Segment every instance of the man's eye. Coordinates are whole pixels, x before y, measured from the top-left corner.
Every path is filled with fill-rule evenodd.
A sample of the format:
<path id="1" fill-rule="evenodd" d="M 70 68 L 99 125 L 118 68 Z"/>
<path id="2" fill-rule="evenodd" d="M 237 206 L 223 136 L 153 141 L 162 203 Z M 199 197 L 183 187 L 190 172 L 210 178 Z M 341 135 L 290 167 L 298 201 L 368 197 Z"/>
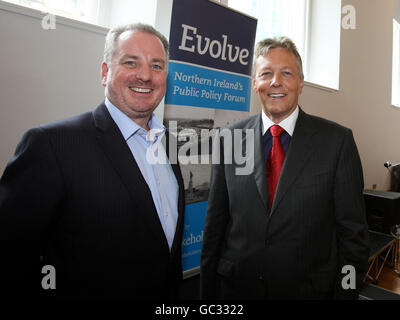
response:
<path id="1" fill-rule="evenodd" d="M 292 74 L 290 71 L 284 71 L 283 74 L 289 76 Z"/>
<path id="2" fill-rule="evenodd" d="M 267 77 L 271 75 L 272 73 L 268 71 L 262 73 L 258 76 L 263 77 Z"/>
<path id="3" fill-rule="evenodd" d="M 135 66 L 136 64 L 136 62 L 132 61 L 125 61 L 127 62 L 123 63 L 129 66 Z"/>
<path id="4" fill-rule="evenodd" d="M 164 68 L 160 65 L 152 65 L 152 68 L 157 70 L 161 70 Z"/>

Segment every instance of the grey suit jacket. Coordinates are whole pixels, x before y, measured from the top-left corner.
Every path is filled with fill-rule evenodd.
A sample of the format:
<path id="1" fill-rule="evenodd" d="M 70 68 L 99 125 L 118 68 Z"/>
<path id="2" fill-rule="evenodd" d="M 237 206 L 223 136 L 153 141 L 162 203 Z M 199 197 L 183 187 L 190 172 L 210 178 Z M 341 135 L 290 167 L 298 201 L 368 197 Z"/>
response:
<path id="1" fill-rule="evenodd" d="M 248 175 L 235 175 L 238 164 L 234 161 L 230 164 L 223 161 L 213 165 L 209 200 L 205 223 L 201 263 L 201 298 L 206 299 L 222 298 L 227 299 L 308 299 L 331 298 L 356 298 L 364 277 L 369 252 L 363 193 L 363 174 L 360 160 L 351 130 L 324 119 L 308 115 L 301 109 L 285 160 L 271 211 L 268 205 L 268 187 L 266 171 L 266 162 L 261 130 L 262 122 L 260 114 L 247 118 L 229 126 L 229 130 L 239 129 L 243 131 L 242 139 L 233 143 L 232 150 L 246 143 L 245 129 L 254 129 L 254 155 L 254 171 Z M 356 273 L 356 289 L 344 289 L 341 282 L 348 273 L 341 273 L 344 265 L 354 266 Z M 221 139 L 220 154 L 234 153 Z"/>

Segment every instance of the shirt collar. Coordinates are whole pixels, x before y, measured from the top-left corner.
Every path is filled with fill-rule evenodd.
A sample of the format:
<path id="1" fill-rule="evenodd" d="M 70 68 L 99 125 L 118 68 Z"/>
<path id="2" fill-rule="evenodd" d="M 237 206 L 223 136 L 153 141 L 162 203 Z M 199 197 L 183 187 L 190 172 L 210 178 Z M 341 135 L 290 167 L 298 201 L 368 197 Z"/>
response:
<path id="1" fill-rule="evenodd" d="M 153 113 L 148 123 L 150 130 L 149 132 L 140 126 L 134 121 L 132 120 L 118 108 L 113 104 L 112 104 L 107 97 L 105 100 L 105 104 L 112 118 L 119 128 L 125 140 L 127 140 L 136 134 L 146 135 L 146 139 L 149 141 L 153 141 L 157 139 L 157 137 L 165 133 L 166 129 L 164 125 L 160 121 Z"/>
<path id="2" fill-rule="evenodd" d="M 279 123 L 277 124 L 280 126 L 291 136 L 293 135 L 294 130 L 295 126 L 299 113 L 299 106 L 297 106 L 295 110 L 286 118 Z M 271 126 L 275 124 L 272 120 L 268 118 L 266 114 L 265 115 L 264 110 L 261 111 L 262 115 L 263 135 L 268 131 Z"/>

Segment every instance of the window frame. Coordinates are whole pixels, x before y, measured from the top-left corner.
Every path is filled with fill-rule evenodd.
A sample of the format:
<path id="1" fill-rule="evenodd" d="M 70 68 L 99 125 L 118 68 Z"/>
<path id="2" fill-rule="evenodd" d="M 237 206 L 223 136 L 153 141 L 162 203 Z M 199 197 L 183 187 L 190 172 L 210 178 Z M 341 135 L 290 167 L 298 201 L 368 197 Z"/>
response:
<path id="1" fill-rule="evenodd" d="M 393 18 L 393 39 L 392 62 L 392 81 L 391 100 L 391 104 L 395 107 L 400 108 L 400 51 L 400 22 Z"/>

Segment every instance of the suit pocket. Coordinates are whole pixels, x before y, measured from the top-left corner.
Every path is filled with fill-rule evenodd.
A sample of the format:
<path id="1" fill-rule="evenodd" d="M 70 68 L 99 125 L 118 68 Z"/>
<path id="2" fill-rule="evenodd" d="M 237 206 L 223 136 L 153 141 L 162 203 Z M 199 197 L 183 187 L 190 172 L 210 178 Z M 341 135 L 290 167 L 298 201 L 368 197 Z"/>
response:
<path id="1" fill-rule="evenodd" d="M 237 299 L 237 292 L 235 288 L 235 281 L 233 277 L 234 273 L 234 265 L 230 260 L 220 259 L 218 263 L 217 272 L 217 295 L 218 299 L 228 300 Z"/>
<path id="2" fill-rule="evenodd" d="M 222 259 L 220 259 L 218 263 L 217 272 L 220 275 L 226 277 L 230 277 L 233 273 L 234 266 L 232 262 L 228 260 Z"/>

